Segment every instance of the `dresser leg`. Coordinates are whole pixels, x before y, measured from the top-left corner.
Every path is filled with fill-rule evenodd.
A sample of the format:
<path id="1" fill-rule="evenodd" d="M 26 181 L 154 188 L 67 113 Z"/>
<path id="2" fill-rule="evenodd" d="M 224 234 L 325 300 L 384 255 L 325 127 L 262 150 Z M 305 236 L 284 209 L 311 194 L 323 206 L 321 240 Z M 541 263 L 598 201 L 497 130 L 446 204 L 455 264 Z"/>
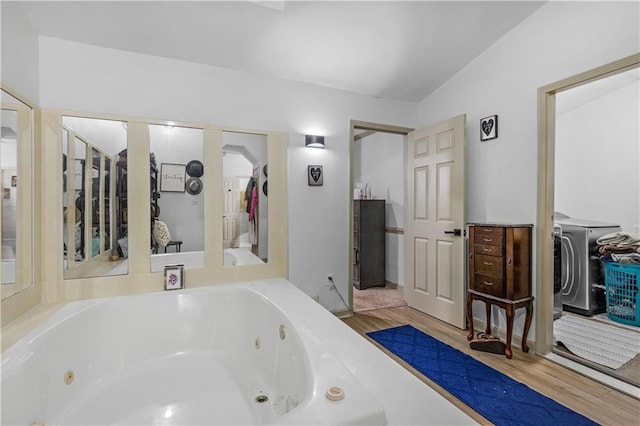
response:
<path id="1" fill-rule="evenodd" d="M 532 308 L 533 302 L 529 301 L 526 306 L 526 315 L 523 333 L 522 340 L 522 348 L 523 352 L 528 352 L 529 348 L 527 342 L 527 337 L 530 327 L 532 320 L 532 316 L 533 310 Z"/>
<path id="2" fill-rule="evenodd" d="M 472 297 L 469 293 L 467 296 L 466 306 L 467 310 L 467 321 L 469 329 L 469 332 L 467 336 L 467 340 L 469 341 L 473 339 L 474 335 L 473 317 L 472 310 L 472 305 L 473 299 Z"/>
<path id="3" fill-rule="evenodd" d="M 505 351 L 505 355 L 507 359 L 511 359 L 512 357 L 511 342 L 512 338 L 514 315 L 514 304 L 508 304 L 505 306 L 507 325 L 507 330 L 506 339 L 507 339 Z"/>

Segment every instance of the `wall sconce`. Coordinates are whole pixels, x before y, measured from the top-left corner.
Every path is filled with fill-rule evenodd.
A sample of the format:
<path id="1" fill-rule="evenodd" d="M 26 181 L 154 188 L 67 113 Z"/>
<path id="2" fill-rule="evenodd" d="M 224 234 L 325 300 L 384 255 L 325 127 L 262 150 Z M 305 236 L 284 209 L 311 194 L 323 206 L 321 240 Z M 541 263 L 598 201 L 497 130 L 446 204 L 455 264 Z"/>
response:
<path id="1" fill-rule="evenodd" d="M 325 146 L 324 136 L 310 135 L 305 135 L 305 147 L 322 148 L 326 147 Z"/>

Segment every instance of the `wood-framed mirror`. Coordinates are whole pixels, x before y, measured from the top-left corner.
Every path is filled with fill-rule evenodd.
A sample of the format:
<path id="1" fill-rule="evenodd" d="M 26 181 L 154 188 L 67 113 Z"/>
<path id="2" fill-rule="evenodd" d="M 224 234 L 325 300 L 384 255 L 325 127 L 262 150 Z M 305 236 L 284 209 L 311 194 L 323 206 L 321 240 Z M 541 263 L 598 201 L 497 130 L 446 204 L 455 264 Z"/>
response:
<path id="1" fill-rule="evenodd" d="M 2 123 L 0 145 L 1 149 L 2 201 L 1 217 L 2 227 L 2 245 L 0 251 L 2 258 L 2 299 L 4 300 L 20 292 L 33 286 L 33 176 L 34 114 L 31 106 L 19 99 L 3 87 L 1 93 L 2 112 L 1 117 Z"/>
<path id="2" fill-rule="evenodd" d="M 62 116 L 62 147 L 63 267 L 65 279 L 118 275 L 128 274 L 127 250 L 128 222 L 127 173 L 127 135 L 126 122 L 113 120 L 67 116 Z"/>

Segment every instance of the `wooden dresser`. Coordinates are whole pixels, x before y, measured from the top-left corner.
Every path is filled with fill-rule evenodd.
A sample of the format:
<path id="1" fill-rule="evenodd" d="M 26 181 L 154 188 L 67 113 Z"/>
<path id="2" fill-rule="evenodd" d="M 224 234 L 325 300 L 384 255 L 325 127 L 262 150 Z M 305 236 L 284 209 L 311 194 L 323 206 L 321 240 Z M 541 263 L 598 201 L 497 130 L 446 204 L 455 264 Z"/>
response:
<path id="1" fill-rule="evenodd" d="M 485 301 L 486 317 L 486 333 L 491 335 L 491 306 L 495 305 L 505 309 L 507 321 L 506 345 L 505 354 L 507 358 L 512 358 L 511 343 L 515 310 L 523 307 L 527 309 L 522 339 L 522 350 L 528 353 L 527 336 L 531 323 L 533 307 L 531 276 L 531 241 L 533 225 L 491 224 L 474 223 L 469 225 L 469 287 L 467 293 L 467 318 L 470 330 L 467 339 L 471 341 L 474 337 L 472 305 L 473 300 Z"/>

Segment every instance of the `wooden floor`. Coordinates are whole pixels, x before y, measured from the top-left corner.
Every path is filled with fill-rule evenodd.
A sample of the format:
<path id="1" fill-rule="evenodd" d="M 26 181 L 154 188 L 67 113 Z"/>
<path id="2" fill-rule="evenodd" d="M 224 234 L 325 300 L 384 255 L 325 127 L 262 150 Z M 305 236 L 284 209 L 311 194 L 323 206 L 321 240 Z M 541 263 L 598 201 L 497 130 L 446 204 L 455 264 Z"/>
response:
<path id="1" fill-rule="evenodd" d="M 456 328 L 411 308 L 405 306 L 354 313 L 354 317 L 344 318 L 344 322 L 357 332 L 363 335 L 368 332 L 405 324 L 410 324 L 445 343 L 472 356 L 480 361 L 541 393 L 603 425 L 640 425 L 640 401 L 582 376 L 539 356 L 522 352 L 519 348 L 514 348 L 513 358 L 509 361 L 503 356 L 469 349 L 465 331 Z M 488 421 L 417 371 L 374 342 L 378 346 L 424 382 L 430 385 L 473 418 L 483 424 L 490 424 Z"/>

